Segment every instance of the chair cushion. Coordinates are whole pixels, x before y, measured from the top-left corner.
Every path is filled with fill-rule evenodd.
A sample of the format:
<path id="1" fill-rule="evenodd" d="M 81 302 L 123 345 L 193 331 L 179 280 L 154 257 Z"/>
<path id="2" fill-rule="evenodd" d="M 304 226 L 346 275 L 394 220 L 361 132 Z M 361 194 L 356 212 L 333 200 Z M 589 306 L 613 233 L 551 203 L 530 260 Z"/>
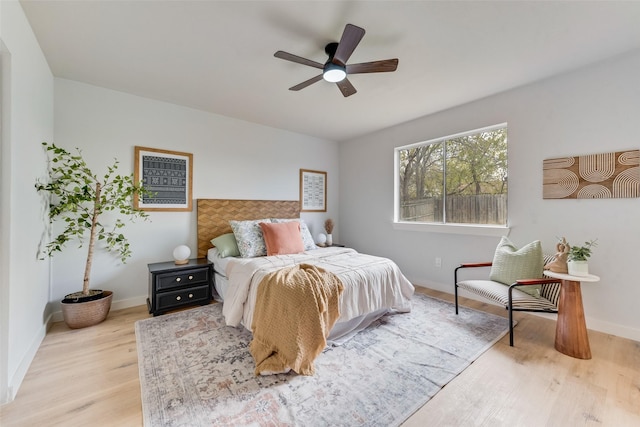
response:
<path id="1" fill-rule="evenodd" d="M 495 251 L 493 262 L 489 277 L 493 281 L 501 283 L 505 285 L 510 285 L 520 279 L 533 279 L 543 277 L 543 268 L 544 264 L 541 244 L 539 240 L 530 243 L 519 249 L 506 237 L 503 236 Z M 524 292 L 536 297 L 540 296 L 540 285 L 520 287 L 520 289 Z"/>
<path id="2" fill-rule="evenodd" d="M 477 294 L 493 301 L 497 302 L 507 308 L 508 306 L 508 287 L 499 282 L 488 280 L 466 280 L 458 282 L 458 287 Z M 522 287 L 514 289 L 512 294 L 513 302 L 513 309 L 528 310 L 541 310 L 554 311 L 558 308 L 555 304 L 543 297 L 534 297 L 526 293 L 521 291 Z"/>

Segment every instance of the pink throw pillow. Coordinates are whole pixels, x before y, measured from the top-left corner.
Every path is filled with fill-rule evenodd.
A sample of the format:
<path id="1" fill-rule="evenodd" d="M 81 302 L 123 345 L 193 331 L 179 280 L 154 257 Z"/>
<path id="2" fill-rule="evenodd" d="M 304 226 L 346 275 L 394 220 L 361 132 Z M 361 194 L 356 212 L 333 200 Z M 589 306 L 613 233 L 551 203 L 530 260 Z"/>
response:
<path id="1" fill-rule="evenodd" d="M 301 235 L 299 222 L 286 222 L 284 223 L 258 223 L 262 230 L 266 246 L 268 256 L 273 255 L 293 254 L 304 252 L 304 244 Z"/>

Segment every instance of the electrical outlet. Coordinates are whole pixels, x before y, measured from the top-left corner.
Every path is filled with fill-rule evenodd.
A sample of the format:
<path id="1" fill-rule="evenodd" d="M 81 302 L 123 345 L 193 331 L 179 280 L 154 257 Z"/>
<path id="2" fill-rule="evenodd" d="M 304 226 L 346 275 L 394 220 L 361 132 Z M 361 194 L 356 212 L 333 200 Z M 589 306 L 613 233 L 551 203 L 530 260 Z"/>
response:
<path id="1" fill-rule="evenodd" d="M 436 257 L 434 263 L 435 267 L 440 268 L 442 265 L 442 259 L 440 257 Z"/>

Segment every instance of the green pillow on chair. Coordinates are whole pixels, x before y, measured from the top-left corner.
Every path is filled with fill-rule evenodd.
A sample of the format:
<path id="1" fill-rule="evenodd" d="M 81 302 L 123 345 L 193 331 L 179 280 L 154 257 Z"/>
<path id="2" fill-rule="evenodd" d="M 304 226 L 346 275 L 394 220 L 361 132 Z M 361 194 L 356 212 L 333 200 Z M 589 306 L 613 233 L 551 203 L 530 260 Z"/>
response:
<path id="1" fill-rule="evenodd" d="M 506 237 L 502 237 L 496 249 L 489 278 L 494 281 L 507 285 L 511 285 L 519 279 L 534 279 L 543 277 L 543 267 L 544 265 L 542 248 L 539 240 L 530 243 L 519 249 Z M 540 297 L 540 285 L 534 285 L 532 286 L 523 286 L 516 288 L 535 297 Z"/>

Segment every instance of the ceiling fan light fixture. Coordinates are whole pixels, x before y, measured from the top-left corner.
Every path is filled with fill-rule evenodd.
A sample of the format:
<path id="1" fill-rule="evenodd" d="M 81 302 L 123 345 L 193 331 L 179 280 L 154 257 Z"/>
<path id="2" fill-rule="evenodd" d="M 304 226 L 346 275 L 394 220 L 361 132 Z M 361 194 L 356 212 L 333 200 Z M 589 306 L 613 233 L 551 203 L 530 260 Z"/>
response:
<path id="1" fill-rule="evenodd" d="M 347 23 L 339 42 L 328 43 L 325 48 L 328 59 L 324 64 L 289 53 L 282 51 L 275 52 L 274 56 L 278 58 L 322 70 L 322 74 L 318 74 L 288 89 L 292 91 L 298 91 L 322 80 L 332 83 L 337 83 L 338 88 L 344 97 L 348 97 L 358 92 L 346 76 L 364 73 L 378 73 L 395 71 L 398 63 L 398 58 L 354 64 L 347 64 L 353 52 L 365 34 L 365 29 Z"/>
<path id="2" fill-rule="evenodd" d="M 328 63 L 324 66 L 323 75 L 323 79 L 328 82 L 333 82 L 331 83 L 339 82 L 345 79 L 347 74 L 346 73 L 346 68 L 332 63 Z"/>

